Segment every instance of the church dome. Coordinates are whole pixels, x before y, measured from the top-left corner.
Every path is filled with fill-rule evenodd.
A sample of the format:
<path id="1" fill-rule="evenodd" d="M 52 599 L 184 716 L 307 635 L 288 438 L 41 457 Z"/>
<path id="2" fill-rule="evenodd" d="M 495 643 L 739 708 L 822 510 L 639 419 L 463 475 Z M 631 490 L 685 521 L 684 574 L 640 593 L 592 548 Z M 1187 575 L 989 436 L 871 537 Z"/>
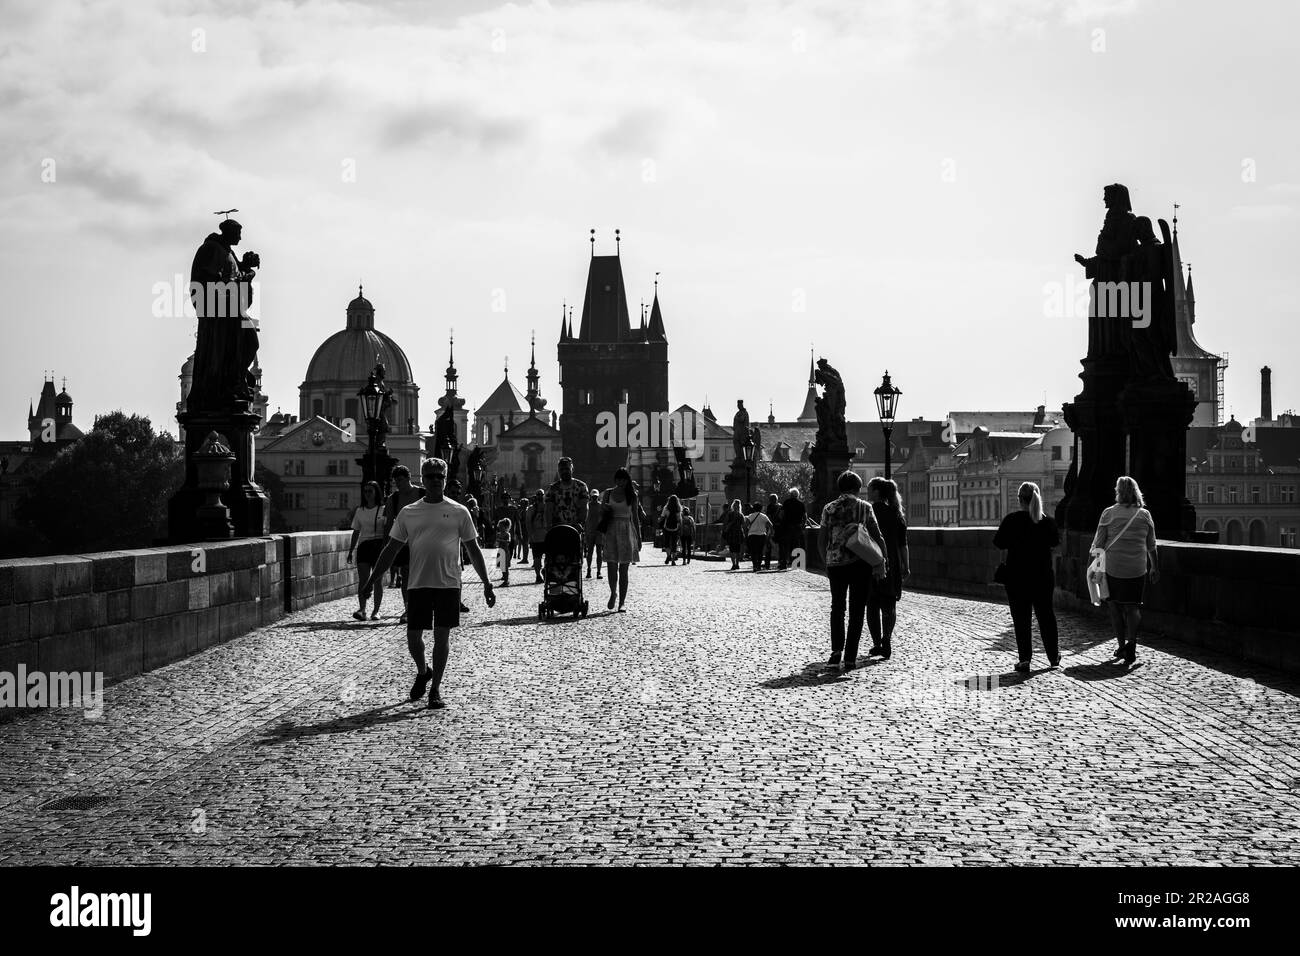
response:
<path id="1" fill-rule="evenodd" d="M 377 330 L 348 328 L 335 333 L 325 340 L 316 351 L 309 364 L 304 384 L 343 383 L 355 383 L 354 391 L 364 385 L 378 358 L 384 366 L 386 384 L 410 384 L 413 380 L 410 363 L 403 351 L 392 338 Z"/>
<path id="2" fill-rule="evenodd" d="M 358 296 L 347 305 L 347 321 L 345 329 L 333 334 L 322 343 L 311 359 L 304 384 L 327 383 L 356 383 L 356 389 L 364 385 L 377 360 L 384 365 L 386 382 L 391 385 L 413 383 L 411 366 L 404 352 L 393 339 L 375 329 L 373 305 L 362 294 L 359 286 Z"/>
<path id="3" fill-rule="evenodd" d="M 375 308 L 359 291 L 347 307 L 345 328 L 332 334 L 315 350 L 300 389 L 300 418 L 305 421 L 315 414 L 337 421 L 347 418 L 358 419 L 357 393 L 364 386 L 377 361 L 383 365 L 385 384 L 394 391 L 395 407 L 390 411 L 389 422 L 400 427 L 409 420 L 418 422 L 418 392 L 410 362 L 402 348 L 390 337 L 375 328 Z"/>

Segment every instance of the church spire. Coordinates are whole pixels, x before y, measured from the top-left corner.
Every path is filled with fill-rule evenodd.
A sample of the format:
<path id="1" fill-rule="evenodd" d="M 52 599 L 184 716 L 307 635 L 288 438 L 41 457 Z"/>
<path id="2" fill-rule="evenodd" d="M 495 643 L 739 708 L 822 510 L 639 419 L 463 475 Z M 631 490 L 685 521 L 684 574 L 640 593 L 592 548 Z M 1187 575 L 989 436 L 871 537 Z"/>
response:
<path id="1" fill-rule="evenodd" d="M 815 381 L 815 367 L 813 357 L 813 350 L 810 345 L 810 359 L 809 372 L 805 402 L 797 421 L 802 422 L 817 422 L 816 407 L 816 401 L 817 397 Z"/>
<path id="2" fill-rule="evenodd" d="M 666 334 L 657 294 L 658 280 L 659 273 L 656 271 L 654 284 L 655 290 L 653 302 L 651 307 L 649 324 L 647 328 L 647 340 L 653 342 L 666 342 Z"/>
<path id="3" fill-rule="evenodd" d="M 446 391 L 449 396 L 454 396 L 457 391 L 458 374 L 454 364 L 454 330 L 449 330 L 449 364 L 446 370 L 445 385 L 446 383 Z"/>
<path id="4" fill-rule="evenodd" d="M 526 398 L 529 409 L 529 418 L 536 418 L 538 412 L 544 409 L 546 401 L 541 399 L 539 381 L 540 376 L 535 363 L 535 331 L 532 336 L 530 347 L 530 364 L 527 374 L 527 391 Z"/>

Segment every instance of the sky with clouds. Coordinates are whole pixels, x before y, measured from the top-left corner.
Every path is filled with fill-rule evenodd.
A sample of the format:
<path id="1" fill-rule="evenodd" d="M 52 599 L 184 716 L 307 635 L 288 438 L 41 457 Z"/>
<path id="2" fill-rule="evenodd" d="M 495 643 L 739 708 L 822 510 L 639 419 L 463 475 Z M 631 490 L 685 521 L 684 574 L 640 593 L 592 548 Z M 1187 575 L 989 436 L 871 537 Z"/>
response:
<path id="1" fill-rule="evenodd" d="M 1102 218 L 1101 186 L 1126 182 L 1138 214 L 1167 218 L 1179 202 L 1182 256 L 1194 266 L 1200 344 L 1230 355 L 1226 402 L 1241 420 L 1259 414 L 1258 368 L 1273 366 L 1275 409 L 1300 408 L 1300 320 L 1294 274 L 1300 246 L 1300 132 L 1295 111 L 1294 3 L 1130 0 L 623 2 L 203 2 L 135 0 L 127 5 L 5 0 L 0 52 L 0 271 L 7 302 L 0 365 L 0 438 L 20 438 L 44 368 L 67 377 L 80 426 L 113 407 L 144 413 L 173 432 L 178 368 L 193 346 L 193 319 L 154 316 L 154 285 L 185 273 L 218 208 L 239 207 L 246 248 L 260 253 L 263 387 L 274 407 L 297 413 L 298 389 L 315 346 L 344 325 L 344 308 L 363 280 L 379 326 L 405 348 L 422 389 L 422 424 L 432 423 L 453 326 L 463 393 L 473 407 L 499 383 L 505 356 L 520 387 L 535 329 L 544 396 L 559 408 L 555 346 L 562 300 L 581 304 L 593 226 L 599 253 L 612 253 L 618 226 L 631 312 L 652 295 L 655 272 L 670 345 L 670 401 L 729 409 L 740 396 L 756 416 L 794 417 L 802 406 L 810 343 L 844 374 L 851 418 L 874 417 L 870 393 L 887 367 L 904 393 L 899 415 L 937 418 L 949 409 L 1058 407 L 1077 393 L 1086 322 L 1048 315 L 1046 288 L 1080 281 L 1073 253 L 1091 253 Z"/>

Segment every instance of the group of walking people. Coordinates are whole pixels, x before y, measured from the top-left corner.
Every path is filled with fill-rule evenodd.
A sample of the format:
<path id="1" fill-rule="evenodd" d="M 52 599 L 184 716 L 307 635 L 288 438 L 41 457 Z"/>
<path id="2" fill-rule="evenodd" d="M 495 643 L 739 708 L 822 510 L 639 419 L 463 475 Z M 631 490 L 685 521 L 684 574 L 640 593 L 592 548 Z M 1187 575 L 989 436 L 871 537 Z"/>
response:
<path id="1" fill-rule="evenodd" d="M 767 502 L 755 501 L 745 508 L 739 499 L 733 500 L 720 518 L 720 535 L 723 547 L 730 556 L 732 570 L 739 570 L 742 556 L 747 556 L 752 565 L 752 571 L 769 570 L 775 556 L 778 571 L 791 568 L 794 551 L 802 545 L 807 522 L 807 511 L 798 488 L 790 488 L 782 502 L 777 494 L 769 494 Z"/>
<path id="2" fill-rule="evenodd" d="M 433 457 L 421 465 L 421 485 L 413 485 L 406 467 L 394 470 L 395 491 L 382 502 L 378 483 L 368 481 L 353 519 L 348 561 L 356 559 L 359 575 L 357 620 L 365 620 L 367 600 L 374 596 L 370 620 L 378 619 L 385 577 L 394 566 L 399 569 L 409 650 L 418 668 L 410 699 L 419 700 L 429 686 L 429 708 L 443 708 L 440 687 L 449 652 L 449 635 L 468 608 L 461 600 L 461 571 L 470 563 L 481 581 L 489 608 L 496 600 L 481 542 L 495 547 L 504 587 L 519 537 L 508 514 L 498 519 L 489 543 L 468 507 L 446 495 L 447 462 Z M 898 604 L 910 573 L 906 515 L 895 481 L 878 477 L 871 480 L 862 499 L 862 478 L 850 469 L 837 478 L 838 497 L 823 507 L 816 541 L 825 565 L 831 596 L 829 666 L 846 672 L 857 668 L 864 625 L 872 638 L 868 656 L 891 659 Z M 561 460 L 558 480 L 517 515 L 527 529 L 539 583 L 544 528 L 567 524 L 581 531 L 588 579 L 594 555 L 597 580 L 604 564 L 609 573 L 608 610 L 624 611 L 630 565 L 639 563 L 643 527 L 648 524 L 635 482 L 624 467 L 614 473 L 611 487 L 601 493 L 574 477 L 572 459 Z M 1061 541 L 1054 521 L 1044 511 L 1040 488 L 1030 481 L 1018 488 L 1019 510 L 1003 517 L 993 544 L 1007 553 L 997 577 L 1005 585 L 1018 649 L 1017 671 L 1029 672 L 1032 662 L 1031 623 L 1036 617 L 1049 666 L 1057 668 L 1061 660 L 1052 601 L 1054 582 L 1052 551 Z M 1144 583 L 1159 576 L 1154 524 L 1135 480 L 1125 475 L 1116 481 L 1115 504 L 1102 512 L 1092 544 L 1092 585 L 1106 601 L 1118 644 L 1115 658 L 1134 663 Z M 739 568 L 739 537 L 743 537 L 754 571 L 771 558 L 767 546 L 775 544 L 778 569 L 790 568 L 794 549 L 802 542 L 807 514 L 796 488 L 780 503 L 773 494 L 765 508 L 757 501 L 745 515 L 737 499 L 723 518 L 723 534 L 735 570 Z M 673 495 L 657 517 L 665 540 L 666 563 L 688 562 L 695 530 L 691 514 Z M 423 632 L 433 630 L 433 663 L 426 662 Z"/>

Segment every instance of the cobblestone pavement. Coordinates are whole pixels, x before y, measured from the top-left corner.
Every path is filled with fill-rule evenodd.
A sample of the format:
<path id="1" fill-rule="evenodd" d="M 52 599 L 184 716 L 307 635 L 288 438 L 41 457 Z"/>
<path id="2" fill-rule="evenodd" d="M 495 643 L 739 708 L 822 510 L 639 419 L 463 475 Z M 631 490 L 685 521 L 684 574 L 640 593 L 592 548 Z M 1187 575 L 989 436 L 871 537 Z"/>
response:
<path id="1" fill-rule="evenodd" d="M 976 864 L 1254 864 L 1299 862 L 1300 683 L 1168 640 L 1145 645 L 1131 673 L 1109 662 L 1113 641 L 1093 619 L 1062 614 L 1063 669 L 1016 676 L 1008 613 L 1002 605 L 910 592 L 900 604 L 894 658 L 840 677 L 819 672 L 828 652 L 827 582 L 810 574 L 729 572 L 723 564 L 699 562 L 687 567 L 634 567 L 627 614 L 604 611 L 605 581 L 588 581 L 592 618 L 540 623 L 535 585 L 511 586 L 489 612 L 477 584 L 466 586 L 471 611 L 455 634 L 441 712 L 405 702 L 413 673 L 392 593 L 380 623 L 354 623 L 349 601 L 319 606 L 228 644 L 107 689 L 102 720 L 71 709 L 29 714 L 0 725 L 0 863 L 258 864 L 781 863 Z M 76 796 L 102 799 L 80 810 L 41 809 L 50 800 Z"/>

